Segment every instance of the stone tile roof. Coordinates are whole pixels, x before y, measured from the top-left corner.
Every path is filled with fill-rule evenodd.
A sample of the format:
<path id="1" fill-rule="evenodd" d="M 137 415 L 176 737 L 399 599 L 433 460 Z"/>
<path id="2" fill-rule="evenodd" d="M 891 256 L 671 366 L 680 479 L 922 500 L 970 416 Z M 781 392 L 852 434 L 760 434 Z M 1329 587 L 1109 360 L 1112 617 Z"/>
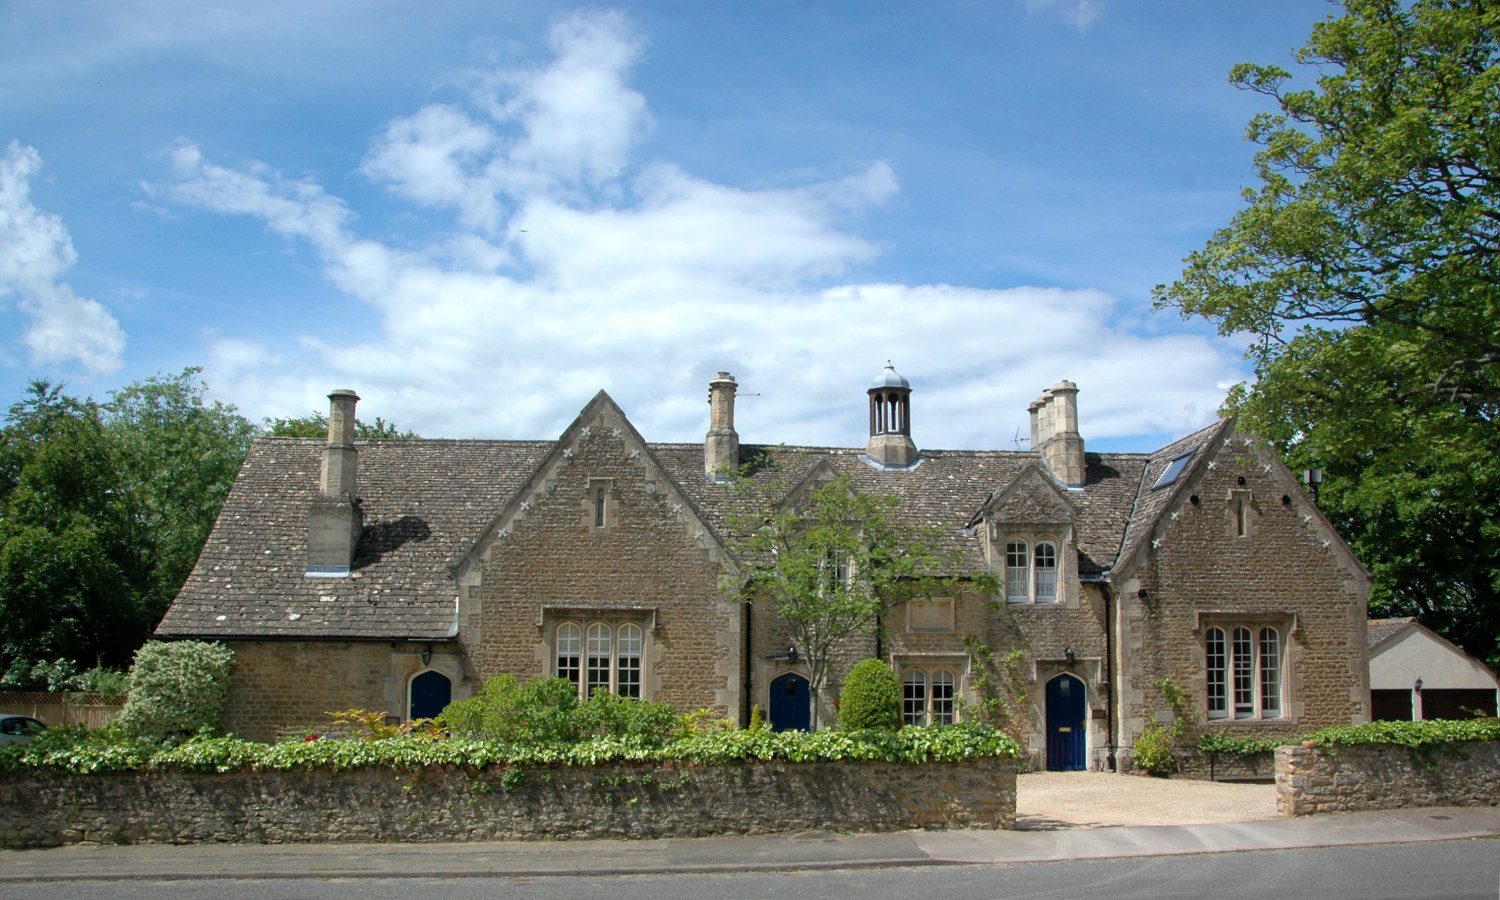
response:
<path id="1" fill-rule="evenodd" d="M 1373 619 L 1368 621 L 1368 647 L 1372 650 L 1399 634 L 1416 621 L 1414 617 L 1401 617 L 1386 619 Z"/>
<path id="2" fill-rule="evenodd" d="M 457 591 L 448 568 L 465 553 L 556 444 L 552 441 L 407 440 L 359 442 L 358 483 L 366 529 L 349 578 L 304 577 L 309 507 L 317 492 L 323 441 L 269 438 L 254 443 L 196 566 L 156 632 L 171 637 L 367 640 L 445 640 L 455 636 Z M 879 470 L 862 461 L 863 449 L 744 445 L 753 495 L 783 497 L 822 465 L 851 476 L 860 491 L 897 495 L 913 524 L 937 526 L 976 569 L 982 563 L 980 543 L 965 527 L 976 511 L 1038 457 L 1027 451 L 923 451 L 921 465 L 906 471 Z M 1153 495 L 1149 488 L 1170 460 L 1209 441 L 1222 426 L 1213 426 L 1152 454 L 1088 454 L 1086 486 L 1066 493 L 1080 514 L 1076 526 L 1080 573 L 1088 577 L 1110 570 L 1140 533 L 1148 533 L 1167 498 Z M 702 444 L 648 444 L 653 455 L 720 537 L 727 536 L 736 513 L 751 509 L 754 500 L 704 478 Z"/>
<path id="3" fill-rule="evenodd" d="M 1201 470 L 1216 443 L 1233 428 L 1233 420 L 1222 420 L 1174 442 L 1149 455 L 1142 475 L 1135 484 L 1136 493 L 1123 539 L 1113 565 L 1114 571 L 1119 571 L 1132 563 L 1138 553 L 1150 540 L 1163 514 Z M 1186 469 L 1170 484 L 1157 487 L 1157 483 L 1173 461 L 1189 453 L 1193 456 Z"/>
<path id="4" fill-rule="evenodd" d="M 195 568 L 156 631 L 162 636 L 370 639 L 444 639 L 454 634 L 457 591 L 448 574 L 448 562 L 466 549 L 553 446 L 553 442 L 414 440 L 359 442 L 358 487 L 367 528 L 349 578 L 304 578 L 309 508 L 318 490 L 323 441 L 270 438 L 255 441 Z"/>

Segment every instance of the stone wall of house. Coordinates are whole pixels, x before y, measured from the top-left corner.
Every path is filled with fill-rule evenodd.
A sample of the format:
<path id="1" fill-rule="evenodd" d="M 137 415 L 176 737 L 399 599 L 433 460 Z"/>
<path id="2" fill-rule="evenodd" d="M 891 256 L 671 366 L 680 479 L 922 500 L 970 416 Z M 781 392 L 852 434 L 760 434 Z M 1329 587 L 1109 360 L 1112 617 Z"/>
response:
<path id="1" fill-rule="evenodd" d="M 1167 511 L 1134 577 L 1119 585 L 1121 745 L 1128 748 L 1151 717 L 1170 724 L 1174 714 L 1157 684 L 1167 677 L 1184 689 L 1192 710 L 1188 742 L 1205 728 L 1240 737 L 1292 737 L 1323 727 L 1357 723 L 1369 720 L 1365 576 L 1279 462 L 1255 439 L 1232 434 L 1196 483 L 1189 485 L 1179 505 Z M 1269 623 L 1280 629 L 1283 645 L 1283 711 L 1276 719 L 1206 721 L 1205 636 L 1210 624 Z M 1238 501 L 1250 504 L 1246 525 L 1235 516 Z"/>
<path id="2" fill-rule="evenodd" d="M 1500 742 L 1474 742 L 1421 751 L 1401 746 L 1364 745 L 1331 749 L 1290 746 L 1278 748 L 1275 762 L 1278 812 L 1285 817 L 1350 811 L 1420 807 L 1500 805 Z"/>
<path id="3" fill-rule="evenodd" d="M 332 723 L 328 713 L 351 708 L 386 711 L 399 715 L 405 706 L 394 693 L 404 688 L 404 680 L 392 679 L 392 651 L 388 643 L 299 642 L 295 641 L 230 641 L 225 643 L 235 654 L 235 672 L 221 722 L 222 728 L 248 740 L 269 741 L 302 729 L 327 729 Z M 422 668 L 413 647 L 410 661 L 416 669 Z"/>
<path id="4" fill-rule="evenodd" d="M 343 772 L 313 771 L 212 774 L 158 772 L 91 776 L 13 774 L 0 778 L 0 838 L 10 848 L 89 842 L 114 843 L 421 841 L 680 837 L 806 831 L 889 831 L 913 828 L 1013 828 L 1015 823 L 1015 769 L 1013 761 L 992 758 L 952 764 L 906 765 L 861 762 L 775 763 L 695 767 L 646 765 L 526 770 L 523 782 L 505 787 L 505 771 L 367 769 Z"/>
<path id="5" fill-rule="evenodd" d="M 593 418 L 570 431 L 522 496 L 503 512 L 461 578 L 460 630 L 475 683 L 506 672 L 523 679 L 555 673 L 554 628 L 561 621 L 633 622 L 644 628 L 643 697 L 672 704 L 681 712 L 710 707 L 738 720 L 742 713 L 743 609 L 720 593 L 718 551 L 689 503 L 662 473 L 629 424 L 610 407 L 598 407 Z M 604 523 L 599 525 L 596 490 L 605 490 Z"/>

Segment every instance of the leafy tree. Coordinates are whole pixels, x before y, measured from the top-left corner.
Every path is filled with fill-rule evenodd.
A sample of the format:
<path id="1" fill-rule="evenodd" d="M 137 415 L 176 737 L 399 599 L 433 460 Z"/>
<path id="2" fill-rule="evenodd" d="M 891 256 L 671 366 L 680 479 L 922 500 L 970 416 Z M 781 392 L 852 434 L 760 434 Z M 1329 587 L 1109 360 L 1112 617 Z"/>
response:
<path id="1" fill-rule="evenodd" d="M 1295 468 L 1325 469 L 1324 509 L 1375 574 L 1372 605 L 1377 612 L 1417 615 L 1492 665 L 1500 660 L 1500 444 L 1495 419 L 1500 407 L 1500 229 L 1500 12 L 1489 0 L 1345 0 L 1344 15 L 1318 24 L 1295 59 L 1318 74 L 1311 87 L 1291 89 L 1292 75 L 1277 66 L 1241 65 L 1230 74 L 1236 86 L 1268 96 L 1278 109 L 1252 118 L 1247 135 L 1261 147 L 1255 159 L 1260 185 L 1246 192 L 1246 206 L 1199 251 L 1189 256 L 1179 281 L 1155 289 L 1156 305 L 1213 320 L 1223 334 L 1249 334 L 1257 381 L 1232 393 L 1227 405 L 1250 429 L 1274 440 Z"/>
<path id="2" fill-rule="evenodd" d="M 159 620 L 191 570 L 243 462 L 256 429 L 231 406 L 218 401 L 208 402 L 197 368 L 189 368 L 174 376 L 153 376 L 114 393 L 103 409 L 106 424 L 119 456 L 119 490 L 131 500 L 136 545 L 147 573 L 140 602 L 152 626 Z"/>
<path id="3" fill-rule="evenodd" d="M 41 682 L 31 661 L 49 661 L 54 669 L 66 662 L 73 672 L 88 665 L 124 666 L 151 631 L 191 568 L 243 459 L 254 427 L 226 405 L 206 402 L 194 368 L 173 377 L 152 377 L 117 391 L 107 403 L 67 396 L 61 387 L 39 380 L 7 413 L 0 434 L 0 616 L 7 626 L 0 640 L 0 668 L 10 682 Z"/>
<path id="4" fill-rule="evenodd" d="M 886 610 L 912 599 L 954 589 L 964 571 L 957 554 L 945 552 L 937 529 L 914 526 L 900 516 L 900 498 L 861 493 L 848 475 L 839 475 L 814 488 L 799 502 L 774 501 L 731 523 L 741 535 L 731 540 L 731 551 L 742 564 L 742 573 L 725 586 L 728 593 L 742 602 L 771 604 L 805 660 L 813 702 L 811 727 L 818 729 L 820 698 L 840 648 L 852 637 L 876 632 Z"/>
<path id="5" fill-rule="evenodd" d="M 325 414 L 313 413 L 305 416 L 294 418 L 267 418 L 262 425 L 262 429 L 269 437 L 326 438 L 328 433 L 328 420 Z M 411 439 L 419 437 L 415 432 L 402 430 L 395 424 L 378 417 L 370 423 L 356 419 L 355 428 L 356 438 L 362 440 L 389 439 Z"/>
<path id="6" fill-rule="evenodd" d="M 30 385 L 27 395 L 8 409 L 0 439 L 0 621 L 4 621 L 3 652 L 5 669 L 29 668 L 25 660 L 100 660 L 121 665 L 144 637 L 145 625 L 137 597 L 144 570 L 134 544 L 129 501 L 117 488 L 120 481 L 119 460 L 96 403 L 64 396 L 61 388 L 39 380 Z"/>

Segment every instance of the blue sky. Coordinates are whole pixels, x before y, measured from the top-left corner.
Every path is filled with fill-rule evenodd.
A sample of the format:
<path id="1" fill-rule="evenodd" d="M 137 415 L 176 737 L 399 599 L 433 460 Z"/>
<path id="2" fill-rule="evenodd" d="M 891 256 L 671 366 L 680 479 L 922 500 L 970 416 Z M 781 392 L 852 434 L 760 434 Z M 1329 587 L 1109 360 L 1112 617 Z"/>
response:
<path id="1" fill-rule="evenodd" d="M 699 441 L 707 427 L 706 382 L 723 369 L 741 382 L 736 424 L 745 442 L 862 445 L 866 436 L 865 388 L 888 360 L 913 383 L 913 437 L 925 448 L 1012 448 L 1037 393 L 1064 377 L 1079 384 L 1081 429 L 1091 449 L 1146 449 L 1210 421 L 1227 388 L 1248 375 L 1238 341 L 1150 308 L 1149 293 L 1233 214 L 1253 176 L 1244 125 L 1266 102 L 1227 85 L 1235 62 L 1290 62 L 1314 22 L 1338 11 L 1323 0 L 1028 0 L 640 2 L 613 6 L 485 2 L 10 0 L 0 7 L 0 396 L 11 402 L 39 376 L 96 396 L 155 373 L 201 365 L 212 395 L 255 419 L 324 410 L 329 389 L 355 388 L 362 412 L 435 437 L 555 437 L 599 388 L 608 390 L 649 440 Z"/>

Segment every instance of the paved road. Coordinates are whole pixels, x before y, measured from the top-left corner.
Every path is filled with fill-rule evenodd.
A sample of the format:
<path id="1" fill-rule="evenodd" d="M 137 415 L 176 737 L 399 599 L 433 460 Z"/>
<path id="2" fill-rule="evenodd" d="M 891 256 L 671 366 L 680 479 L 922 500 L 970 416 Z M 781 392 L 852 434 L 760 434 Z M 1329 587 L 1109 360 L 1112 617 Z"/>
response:
<path id="1" fill-rule="evenodd" d="M 949 900 L 1015 896 L 1038 900 L 1167 900 L 1178 898 L 1237 900 L 1314 896 L 1324 900 L 1405 900 L 1431 897 L 1446 900 L 1494 900 L 1500 890 L 1500 847 L 1494 839 L 1187 856 L 1159 856 L 1030 864 L 738 872 L 560 876 L 550 877 L 505 875 L 450 878 L 337 878 L 293 877 L 257 880 L 62 882 L 0 886 L 0 895 L 37 900 L 99 900 L 103 898 L 305 900 L 367 900 L 378 897 L 440 897 L 446 900 L 498 897 L 682 900 L 770 897 Z"/>

